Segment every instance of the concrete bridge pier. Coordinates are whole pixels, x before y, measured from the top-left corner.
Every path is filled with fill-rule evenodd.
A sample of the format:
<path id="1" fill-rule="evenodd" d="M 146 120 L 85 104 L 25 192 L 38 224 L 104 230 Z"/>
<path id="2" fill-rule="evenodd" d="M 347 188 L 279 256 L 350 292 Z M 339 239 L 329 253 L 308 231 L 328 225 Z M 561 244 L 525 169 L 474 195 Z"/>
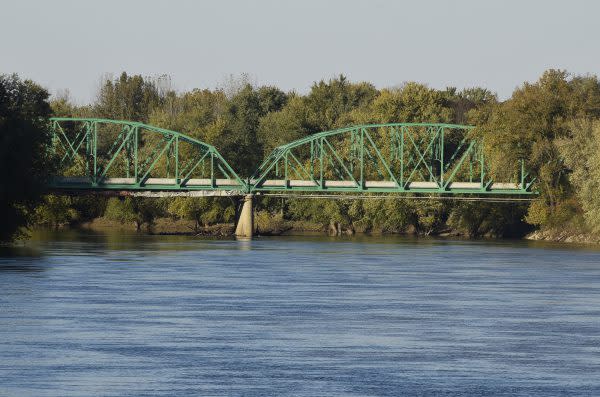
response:
<path id="1" fill-rule="evenodd" d="M 252 237 L 254 232 L 253 202 L 253 194 L 248 194 L 244 196 L 243 201 L 242 208 L 239 214 L 237 221 L 235 233 L 236 237 Z"/>

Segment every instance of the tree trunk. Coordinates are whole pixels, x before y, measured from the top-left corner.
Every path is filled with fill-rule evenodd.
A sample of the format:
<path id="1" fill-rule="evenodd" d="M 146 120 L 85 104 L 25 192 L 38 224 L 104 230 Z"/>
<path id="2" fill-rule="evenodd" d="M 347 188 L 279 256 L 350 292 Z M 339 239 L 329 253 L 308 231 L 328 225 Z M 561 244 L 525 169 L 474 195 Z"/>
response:
<path id="1" fill-rule="evenodd" d="M 330 221 L 328 230 L 328 234 L 332 236 L 336 236 L 338 235 L 338 231 L 337 227 L 336 222 L 332 221 Z"/>

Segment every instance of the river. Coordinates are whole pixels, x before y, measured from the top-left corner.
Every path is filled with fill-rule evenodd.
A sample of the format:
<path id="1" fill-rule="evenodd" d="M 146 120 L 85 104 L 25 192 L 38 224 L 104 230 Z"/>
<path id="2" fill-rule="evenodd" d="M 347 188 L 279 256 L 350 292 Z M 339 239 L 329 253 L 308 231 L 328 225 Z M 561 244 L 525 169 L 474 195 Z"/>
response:
<path id="1" fill-rule="evenodd" d="M 0 250 L 0 396 L 429 396 L 600 395 L 600 251 L 592 248 L 514 241 L 470 241 L 389 237 L 338 238 L 302 237 L 257 238 L 251 241 L 216 240 L 181 237 L 62 232 L 37 234 L 21 247 Z"/>

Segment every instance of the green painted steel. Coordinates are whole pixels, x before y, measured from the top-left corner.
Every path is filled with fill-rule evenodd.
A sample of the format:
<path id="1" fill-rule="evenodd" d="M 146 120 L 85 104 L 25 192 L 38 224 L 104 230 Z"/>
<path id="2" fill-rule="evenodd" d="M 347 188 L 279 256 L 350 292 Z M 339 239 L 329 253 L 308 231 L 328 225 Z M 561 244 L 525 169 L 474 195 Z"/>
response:
<path id="1" fill-rule="evenodd" d="M 314 134 L 278 147 L 267 157 L 252 176 L 246 180 L 241 179 L 214 147 L 180 133 L 136 122 L 91 118 L 52 118 L 51 122 L 53 137 L 53 149 L 61 161 L 61 176 L 57 176 L 52 183 L 52 188 L 66 190 L 194 191 L 225 191 L 235 195 L 265 192 L 320 192 L 473 194 L 510 194 L 525 195 L 532 194 L 533 181 L 526 172 L 524 160 L 514 165 L 514 170 L 504 170 L 502 182 L 492 180 L 482 144 L 470 136 L 471 126 L 431 123 L 404 123 L 361 125 Z"/>
<path id="2" fill-rule="evenodd" d="M 375 192 L 457 194 L 530 194 L 533 181 L 526 173 L 523 160 L 507 173 L 507 180 L 500 182 L 493 181 L 485 159 L 483 145 L 469 135 L 472 126 L 432 123 L 393 123 L 356 126 L 318 133 L 275 148 L 260 166 L 252 177 L 249 184 L 252 191 Z"/>
<path id="3" fill-rule="evenodd" d="M 152 190 L 169 191 L 224 190 L 243 193 L 248 190 L 246 183 L 241 179 L 213 146 L 180 133 L 136 122 L 91 118 L 51 118 L 51 125 L 53 136 L 53 150 L 60 159 L 61 176 L 55 177 L 50 186 L 55 189 L 80 190 L 84 189 L 148 191 Z"/>

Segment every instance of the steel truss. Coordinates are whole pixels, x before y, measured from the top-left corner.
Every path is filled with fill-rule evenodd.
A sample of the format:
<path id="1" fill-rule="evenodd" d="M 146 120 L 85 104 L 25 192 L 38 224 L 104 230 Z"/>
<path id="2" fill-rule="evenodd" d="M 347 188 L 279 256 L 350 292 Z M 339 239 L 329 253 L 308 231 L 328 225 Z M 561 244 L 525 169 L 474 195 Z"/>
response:
<path id="1" fill-rule="evenodd" d="M 235 172 L 214 147 L 210 145 L 180 133 L 136 122 L 91 118 L 52 118 L 53 150 L 60 159 L 61 176 L 54 178 L 50 188 L 71 190 L 92 189 L 101 190 L 162 191 L 225 190 L 243 192 L 247 190 L 247 185 Z"/>
<path id="2" fill-rule="evenodd" d="M 530 195 L 534 181 L 525 170 L 524 159 L 514 165 L 514 170 L 504 170 L 508 180 L 494 181 L 485 157 L 483 144 L 470 135 L 471 126 L 430 123 L 404 123 L 361 125 L 314 134 L 275 148 L 250 178 L 243 181 L 213 146 L 180 133 L 136 122 L 91 118 L 52 118 L 53 150 L 60 160 L 62 175 L 54 178 L 51 188 L 71 191 L 90 190 L 187 192 L 192 191 L 226 191 L 228 196 L 252 193 L 290 193 L 295 192 L 320 193 L 401 193 Z"/>
<path id="3" fill-rule="evenodd" d="M 530 194 L 533 181 L 525 171 L 525 164 L 522 159 L 515 165 L 512 181 L 493 182 L 485 157 L 483 145 L 468 134 L 474 127 L 461 125 L 429 123 L 395 123 L 356 126 L 318 133 L 275 148 L 260 166 L 249 181 L 252 191 L 355 192 L 433 193 L 440 194 L 474 193 L 479 194 Z"/>

